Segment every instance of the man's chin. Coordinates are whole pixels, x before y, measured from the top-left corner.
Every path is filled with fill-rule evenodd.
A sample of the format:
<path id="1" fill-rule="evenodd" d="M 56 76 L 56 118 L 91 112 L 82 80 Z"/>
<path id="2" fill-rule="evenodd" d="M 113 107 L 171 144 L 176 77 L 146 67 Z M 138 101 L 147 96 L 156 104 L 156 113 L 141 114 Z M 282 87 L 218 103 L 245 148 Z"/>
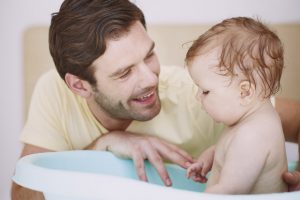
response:
<path id="1" fill-rule="evenodd" d="M 147 121 L 152 119 L 158 115 L 160 111 L 161 107 L 160 102 L 159 105 L 156 105 L 155 108 L 153 108 L 150 110 L 143 112 L 145 113 L 140 113 L 138 114 L 139 113 L 133 114 L 133 116 L 134 120 L 141 121 Z"/>

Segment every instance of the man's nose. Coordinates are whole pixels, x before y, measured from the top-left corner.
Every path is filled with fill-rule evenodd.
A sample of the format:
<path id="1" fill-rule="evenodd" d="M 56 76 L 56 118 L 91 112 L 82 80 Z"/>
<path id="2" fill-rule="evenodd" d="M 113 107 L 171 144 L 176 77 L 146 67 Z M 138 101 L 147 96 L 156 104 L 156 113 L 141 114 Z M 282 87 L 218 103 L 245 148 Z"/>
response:
<path id="1" fill-rule="evenodd" d="M 140 75 L 139 73 L 140 79 L 140 84 L 141 88 L 153 87 L 157 85 L 158 83 L 158 74 L 153 71 L 150 67 L 145 64 L 142 64 L 140 67 Z"/>

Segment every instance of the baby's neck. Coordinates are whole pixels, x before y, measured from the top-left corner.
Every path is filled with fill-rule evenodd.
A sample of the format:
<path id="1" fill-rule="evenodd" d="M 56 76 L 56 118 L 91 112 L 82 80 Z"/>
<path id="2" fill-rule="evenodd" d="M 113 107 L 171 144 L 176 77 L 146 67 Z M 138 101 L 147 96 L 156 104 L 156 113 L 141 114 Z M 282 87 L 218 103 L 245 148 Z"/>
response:
<path id="1" fill-rule="evenodd" d="M 266 112 L 273 112 L 274 110 L 274 108 L 272 104 L 270 99 L 263 99 L 265 100 L 261 100 L 254 103 L 247 109 L 246 109 L 244 113 L 236 123 L 228 127 L 233 127 L 237 125 L 249 121 L 247 120 L 251 120 L 257 116 L 258 114 Z"/>

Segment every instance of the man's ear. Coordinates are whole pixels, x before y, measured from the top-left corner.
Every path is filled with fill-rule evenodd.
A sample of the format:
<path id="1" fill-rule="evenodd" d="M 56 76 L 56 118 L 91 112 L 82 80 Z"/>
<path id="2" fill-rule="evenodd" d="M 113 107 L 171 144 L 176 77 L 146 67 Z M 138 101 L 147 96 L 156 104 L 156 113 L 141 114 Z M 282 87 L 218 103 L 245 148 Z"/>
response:
<path id="1" fill-rule="evenodd" d="M 65 77 L 65 81 L 71 91 L 76 94 L 79 95 L 84 98 L 89 98 L 91 96 L 92 92 L 92 88 L 90 84 L 86 81 L 85 81 L 74 75 L 69 73 L 66 73 Z"/>
<path id="2" fill-rule="evenodd" d="M 248 105 L 252 100 L 254 96 L 255 90 L 254 85 L 252 84 L 248 81 L 242 81 L 239 85 L 240 93 L 241 105 Z"/>

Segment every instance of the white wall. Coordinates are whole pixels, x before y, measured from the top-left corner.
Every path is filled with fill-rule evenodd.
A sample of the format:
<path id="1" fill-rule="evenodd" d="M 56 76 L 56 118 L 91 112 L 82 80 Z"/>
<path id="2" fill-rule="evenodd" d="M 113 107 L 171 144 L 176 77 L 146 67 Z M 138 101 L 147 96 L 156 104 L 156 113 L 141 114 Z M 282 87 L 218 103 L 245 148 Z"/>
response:
<path id="1" fill-rule="evenodd" d="M 0 0 L 0 60 L 1 64 L 0 83 L 1 88 L 0 109 L 0 133 L 1 137 L 0 142 L 0 196 L 0 200 L 9 200 L 10 180 L 13 173 L 14 167 L 20 151 L 21 146 L 18 139 L 23 124 L 22 113 L 22 34 L 25 28 L 33 24 L 45 24 L 49 23 L 51 13 L 57 10 L 62 1 L 56 0 Z"/>
<path id="2" fill-rule="evenodd" d="M 0 132 L 1 136 L 0 143 L 0 200 L 9 200 L 10 179 L 13 173 L 14 166 L 19 154 L 21 147 L 18 138 L 23 125 L 22 112 L 22 34 L 26 27 L 36 24 L 49 24 L 51 13 L 57 11 L 62 1 L 63 0 L 0 0 L 0 60 L 1 64 L 0 83 L 1 88 L 0 109 Z M 300 22 L 300 1 L 296 0 L 214 0 L 145 0 L 133 0 L 144 10 L 148 23 L 207 23 L 215 22 L 227 17 L 240 15 L 253 17 L 257 16 L 261 17 L 264 21 L 277 23 L 286 22 Z M 298 158 L 295 153 L 295 146 L 288 147 L 290 161 Z"/>

